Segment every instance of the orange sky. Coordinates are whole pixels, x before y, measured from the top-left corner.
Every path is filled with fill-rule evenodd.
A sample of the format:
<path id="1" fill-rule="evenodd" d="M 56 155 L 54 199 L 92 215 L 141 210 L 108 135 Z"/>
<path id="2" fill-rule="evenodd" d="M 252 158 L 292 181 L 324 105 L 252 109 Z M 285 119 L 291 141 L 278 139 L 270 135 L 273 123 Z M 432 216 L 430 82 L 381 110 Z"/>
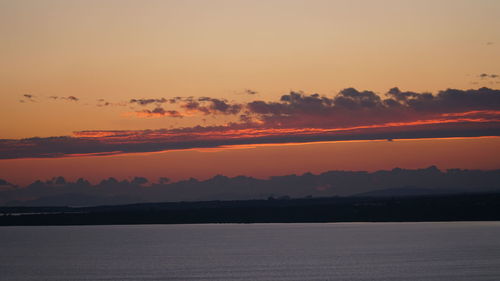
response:
<path id="1" fill-rule="evenodd" d="M 428 139 L 414 140 L 327 142 L 312 144 L 290 145 L 255 145 L 229 149 L 201 149 L 155 153 L 142 153 L 114 156 L 82 157 L 55 159 L 32 159 L 0 160 L 0 177 L 16 184 L 26 185 L 37 179 L 47 179 L 61 175 L 72 180 L 83 177 L 95 182 L 111 176 L 120 179 L 129 179 L 135 176 L 144 176 L 155 182 L 160 177 L 168 177 L 174 180 L 191 178 L 204 179 L 220 174 L 231 176 L 244 175 L 265 178 L 270 176 L 309 172 L 318 173 L 330 170 L 368 170 L 391 169 L 395 167 L 412 168 L 424 168 L 435 164 L 442 169 L 456 168 L 475 169 L 496 169 L 500 167 L 500 158 L 497 153 L 500 149 L 500 137 L 481 138 Z"/>
<path id="2" fill-rule="evenodd" d="M 97 108 L 97 98 L 119 103 L 134 98 L 189 96 L 206 96 L 236 100 L 249 99 L 243 93 L 246 88 L 258 91 L 258 99 L 273 100 L 292 89 L 331 95 L 348 86 L 383 93 L 394 86 L 413 91 L 435 91 L 450 88 L 468 89 L 481 86 L 498 87 L 497 81 L 477 78 L 482 73 L 499 73 L 500 49 L 500 2 L 455 0 L 433 1 L 307 1 L 285 0 L 259 1 L 57 1 L 1 1 L 0 6 L 0 33 L 2 37 L 0 48 L 0 102 L 4 105 L 0 122 L 0 138 L 65 135 L 79 130 L 164 128 L 171 126 L 190 126 L 201 122 L 201 118 L 143 120 L 123 117 L 123 108 Z M 50 96 L 78 96 L 81 104 L 50 102 L 18 103 L 22 94 L 33 94 L 43 100 Z"/>
<path id="3" fill-rule="evenodd" d="M 208 97 L 223 99 L 232 104 L 245 104 L 255 100 L 276 101 L 291 90 L 331 97 L 347 87 L 373 91 L 382 97 L 391 88 L 397 86 L 403 90 L 434 93 L 449 88 L 466 89 L 483 87 L 500 88 L 500 33 L 500 1 L 433 0 L 411 1 L 388 0 L 380 1 L 273 0 L 267 1 L 219 0 L 207 1 L 78 1 L 48 0 L 44 1 L 0 1 L 0 8 L 0 102 L 3 106 L 0 115 L 0 139 L 64 136 L 87 130 L 138 130 L 220 125 L 237 120 L 237 116 L 221 114 L 206 115 L 182 110 L 184 117 L 140 118 L 146 108 L 128 101 L 141 98 Z M 318 172 L 333 169 L 369 169 L 428 166 L 493 169 L 499 168 L 500 149 L 498 138 L 475 138 L 466 140 L 459 139 L 382 142 L 346 142 L 311 144 L 296 146 L 260 146 L 250 149 L 232 149 L 210 153 L 190 151 L 99 157 L 81 157 L 66 159 L 32 159 L 0 160 L 0 178 L 23 184 L 37 178 L 46 178 L 56 175 L 81 176 L 96 180 L 108 176 L 126 177 L 142 175 L 154 178 L 163 175 L 176 179 L 191 177 L 207 177 L 217 173 L 229 175 L 243 174 L 259 176 L 308 171 Z M 258 93 L 249 96 L 248 89 Z M 167 109 L 181 110 L 179 106 Z"/>

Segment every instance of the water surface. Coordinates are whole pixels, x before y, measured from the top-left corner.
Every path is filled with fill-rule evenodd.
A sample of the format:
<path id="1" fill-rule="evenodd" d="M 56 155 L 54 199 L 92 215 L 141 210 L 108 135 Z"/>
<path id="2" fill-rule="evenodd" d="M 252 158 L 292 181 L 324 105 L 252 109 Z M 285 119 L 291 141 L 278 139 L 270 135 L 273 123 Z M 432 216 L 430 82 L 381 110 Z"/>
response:
<path id="1" fill-rule="evenodd" d="M 358 223 L 258 224 L 155 225 L 14 227 L 0 227 L 0 280 L 219 280 L 484 280 L 500 280 L 500 222 L 446 222 L 442 223 Z"/>

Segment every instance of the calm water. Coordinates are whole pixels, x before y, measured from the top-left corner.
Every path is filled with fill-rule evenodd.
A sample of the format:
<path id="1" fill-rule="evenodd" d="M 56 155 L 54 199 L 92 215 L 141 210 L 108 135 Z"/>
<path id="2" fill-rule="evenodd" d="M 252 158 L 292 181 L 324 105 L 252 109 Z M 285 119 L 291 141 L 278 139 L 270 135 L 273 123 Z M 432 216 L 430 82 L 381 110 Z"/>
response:
<path id="1" fill-rule="evenodd" d="M 451 223 L 351 223 L 329 224 L 172 225 L 114 226 L 24 227 L 0 227 L 0 280 L 243 280 L 484 280 L 500 280 L 500 222 L 455 222 Z"/>

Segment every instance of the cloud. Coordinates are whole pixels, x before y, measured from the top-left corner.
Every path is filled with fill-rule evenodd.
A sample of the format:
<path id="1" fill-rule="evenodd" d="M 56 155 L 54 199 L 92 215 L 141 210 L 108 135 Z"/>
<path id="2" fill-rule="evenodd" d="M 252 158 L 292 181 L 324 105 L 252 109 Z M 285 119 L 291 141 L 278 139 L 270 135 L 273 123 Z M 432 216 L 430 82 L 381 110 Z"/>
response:
<path id="1" fill-rule="evenodd" d="M 171 117 L 182 118 L 183 116 L 181 113 L 176 110 L 165 110 L 165 109 L 161 107 L 157 107 L 152 110 L 150 110 L 146 109 L 141 111 L 137 111 L 136 114 L 138 117 L 155 118 L 166 116 Z"/>
<path id="2" fill-rule="evenodd" d="M 12 184 L 7 181 L 3 179 L 0 179 L 0 186 L 11 186 Z"/>
<path id="3" fill-rule="evenodd" d="M 237 103 L 229 103 L 227 100 L 208 97 L 201 97 L 195 100 L 191 98 L 185 99 L 181 105 L 181 107 L 187 111 L 187 113 L 200 113 L 204 115 L 208 115 L 212 114 L 215 115 L 219 114 L 228 115 L 234 115 L 238 114 L 241 110 L 243 106 Z"/>
<path id="4" fill-rule="evenodd" d="M 21 99 L 19 101 L 20 103 L 24 103 L 28 101 L 31 102 L 36 102 L 35 97 L 33 94 L 23 94 Z"/>
<path id="5" fill-rule="evenodd" d="M 492 78 L 490 79 L 495 79 L 499 77 L 499 75 L 495 74 L 491 74 L 483 73 L 479 75 L 479 78 L 483 79 Z"/>
<path id="6" fill-rule="evenodd" d="M 166 103 L 167 101 L 167 99 L 163 98 L 157 98 L 159 99 L 151 98 L 149 99 L 132 99 L 128 102 L 132 104 L 137 104 L 143 106 L 145 106 L 151 104 L 159 104 Z"/>
<path id="7" fill-rule="evenodd" d="M 483 84 L 487 83 L 491 85 L 494 84 L 500 84 L 500 75 L 496 74 L 481 73 L 476 77 L 480 79 L 479 80 L 470 82 L 473 84 Z"/>
<path id="8" fill-rule="evenodd" d="M 316 94 L 306 95 L 302 93 L 294 92 L 282 96 L 279 102 L 256 101 L 248 103 L 247 108 L 250 114 L 254 114 L 262 122 L 270 126 L 289 127 L 330 127 L 364 125 L 395 121 L 410 121 L 420 119 L 432 119 L 439 118 L 442 113 L 500 109 L 500 90 L 494 90 L 486 88 L 482 88 L 475 90 L 465 90 L 448 89 L 440 92 L 436 95 L 429 93 L 403 92 L 397 88 L 390 89 L 386 95 L 388 98 L 384 99 L 370 91 L 358 91 L 352 87 L 341 91 L 337 96 L 330 98 Z"/>
<path id="9" fill-rule="evenodd" d="M 134 103 L 143 106 L 147 106 L 154 103 L 157 106 L 153 109 L 148 109 L 136 111 L 136 117 L 181 117 L 195 115 L 199 114 L 204 115 L 216 115 L 220 114 L 225 115 L 235 115 L 239 113 L 243 106 L 237 103 L 231 103 L 224 99 L 220 99 L 208 97 L 201 97 L 197 98 L 191 97 L 176 97 L 168 99 L 164 98 L 156 99 L 131 99 L 129 103 Z M 178 110 L 166 110 L 159 105 L 165 103 L 178 104 Z"/>
<path id="10" fill-rule="evenodd" d="M 359 91 L 353 88 L 348 88 L 331 97 L 294 91 L 284 95 L 277 101 L 268 101 L 258 100 L 245 103 L 232 103 L 225 100 L 207 97 L 193 98 L 186 98 L 179 101 L 183 112 L 158 107 L 135 112 L 140 117 L 182 117 L 189 113 L 233 115 L 240 120 L 217 126 L 199 126 L 171 129 L 145 130 L 87 131 L 75 132 L 73 136 L 11 140 L 0 140 L 0 159 L 16 158 L 90 156 L 109 155 L 121 153 L 148 152 L 168 150 L 218 147 L 222 146 L 276 143 L 355 140 L 492 136 L 500 136 L 500 90 L 485 88 L 467 90 L 449 89 L 440 91 L 436 94 L 402 91 L 397 88 L 390 89 L 385 95 L 379 95 L 372 91 Z"/>
<path id="11" fill-rule="evenodd" d="M 67 96 L 69 97 L 65 97 L 61 98 L 69 101 L 77 101 L 80 99 L 74 96 Z"/>
<path id="12" fill-rule="evenodd" d="M 134 177 L 131 182 L 131 184 L 142 185 L 148 183 L 149 180 L 147 178 L 141 177 Z"/>
<path id="13" fill-rule="evenodd" d="M 129 102 L 111 102 L 101 98 L 102 99 L 97 99 L 97 107 L 102 107 L 115 106 L 119 106 L 121 107 L 130 105 L 129 104 Z"/>
<path id="14" fill-rule="evenodd" d="M 166 177 L 160 177 L 158 181 L 159 184 L 166 184 L 170 182 L 170 179 Z"/>
<path id="15" fill-rule="evenodd" d="M 231 114 L 233 115 L 238 113 L 241 111 L 242 105 L 238 104 L 231 104 L 226 101 L 226 100 L 211 98 L 207 98 L 206 101 L 210 102 L 209 108 L 213 114 L 219 114 L 219 113 L 228 115 Z"/>
<path id="16" fill-rule="evenodd" d="M 360 171 L 330 171 L 319 174 L 305 173 L 301 175 L 294 174 L 281 176 L 274 176 L 267 179 L 257 179 L 245 176 L 229 177 L 218 175 L 206 180 L 190 179 L 171 183 L 167 178 L 160 178 L 159 183 L 151 183 L 147 178 L 136 177 L 130 181 L 111 178 L 103 180 L 98 185 L 92 185 L 87 181 L 81 178 L 75 182 L 67 181 L 60 176 L 48 181 L 39 180 L 24 188 L 8 188 L 0 191 L 0 205 L 46 205 L 50 206 L 85 205 L 102 205 L 136 203 L 141 202 L 215 200 L 252 199 L 274 197 L 290 197 L 294 198 L 336 196 L 349 196 L 361 194 L 365 196 L 370 196 L 367 192 L 379 191 L 386 195 L 413 195 L 497 191 L 500 186 L 500 170 L 485 171 L 452 169 L 443 172 L 434 166 L 422 169 L 396 169 L 372 172 Z M 408 193 L 399 193 L 406 191 L 420 191 L 420 194 Z M 396 192 L 387 194 L 388 191 Z M 376 192 L 371 195 L 376 196 Z"/>
<path id="17" fill-rule="evenodd" d="M 249 89 L 245 89 L 244 93 L 250 95 L 254 95 L 258 94 L 258 92 L 254 90 Z"/>
<path id="18" fill-rule="evenodd" d="M 73 101 L 75 102 L 79 101 L 79 98 L 75 96 L 69 95 L 71 96 L 57 96 L 53 95 L 48 97 L 43 97 L 43 96 L 40 98 L 48 99 L 56 101 L 57 100 Z M 24 94 L 23 96 L 24 100 L 28 100 L 34 102 L 35 102 L 35 96 L 31 94 Z M 24 102 L 22 99 L 21 102 Z"/>
<path id="19" fill-rule="evenodd" d="M 98 99 L 97 102 L 98 102 L 97 106 L 100 107 L 106 107 L 112 105 L 112 104 L 104 99 Z"/>

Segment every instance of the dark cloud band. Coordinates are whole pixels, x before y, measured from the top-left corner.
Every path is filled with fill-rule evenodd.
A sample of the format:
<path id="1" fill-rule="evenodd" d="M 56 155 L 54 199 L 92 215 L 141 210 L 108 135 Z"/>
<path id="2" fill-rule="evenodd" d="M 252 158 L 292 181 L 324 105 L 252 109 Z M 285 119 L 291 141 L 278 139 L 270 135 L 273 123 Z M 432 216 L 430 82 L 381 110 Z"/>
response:
<path id="1" fill-rule="evenodd" d="M 298 92 L 292 92 L 283 96 L 276 102 L 258 100 L 243 104 L 231 103 L 225 100 L 206 97 L 182 99 L 178 100 L 184 110 L 201 112 L 205 115 L 214 114 L 239 115 L 241 121 L 220 126 L 203 127 L 199 126 L 176 129 L 122 131 L 92 131 L 76 132 L 73 136 L 11 140 L 0 140 L 0 159 L 58 157 L 89 155 L 101 155 L 199 148 L 208 148 L 232 145 L 329 141 L 425 138 L 500 136 L 500 90 L 482 88 L 475 90 L 460 90 L 450 89 L 439 92 L 435 95 L 428 93 L 405 92 L 393 87 L 385 96 L 380 96 L 370 91 L 359 91 L 349 87 L 332 98 L 316 94 L 308 95 Z M 182 112 L 155 107 L 155 109 L 140 111 L 144 114 L 178 117 L 183 117 Z"/>

